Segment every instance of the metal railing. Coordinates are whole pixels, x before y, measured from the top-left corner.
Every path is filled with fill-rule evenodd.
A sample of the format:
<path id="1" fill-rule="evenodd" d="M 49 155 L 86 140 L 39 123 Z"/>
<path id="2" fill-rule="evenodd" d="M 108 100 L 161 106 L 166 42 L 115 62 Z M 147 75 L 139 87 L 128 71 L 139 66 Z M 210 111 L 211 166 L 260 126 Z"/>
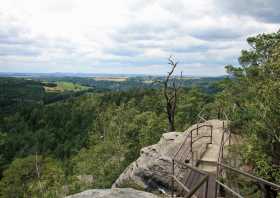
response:
<path id="1" fill-rule="evenodd" d="M 204 124 L 199 126 L 197 123 L 196 128 L 192 129 L 186 136 L 183 142 L 175 154 L 173 158 L 174 159 L 178 160 L 177 161 L 181 161 L 183 157 L 187 157 L 188 158 L 184 160 L 184 162 L 189 161 L 193 161 L 193 144 L 197 141 L 203 138 L 210 138 L 210 142 L 206 143 L 207 144 L 212 144 L 213 134 L 213 127 L 212 125 Z M 210 134 L 208 135 L 204 135 L 200 136 L 199 133 L 199 129 L 204 128 L 202 127 L 210 128 Z M 177 159 L 178 156 L 183 149 L 184 149 L 186 148 L 189 150 L 184 150 L 184 156 L 183 156 L 181 155 L 179 159 Z M 194 136 L 194 132 L 196 132 L 196 136 Z"/>
<path id="2" fill-rule="evenodd" d="M 220 168 L 218 164 L 223 162 L 224 158 L 224 149 L 225 145 L 227 142 L 228 141 L 229 146 L 231 143 L 231 132 L 228 126 L 229 121 L 227 119 L 226 124 L 224 120 L 223 122 L 223 132 L 220 144 L 219 152 L 218 157 L 217 166 L 217 170 L 216 177 L 218 177 L 222 175 L 221 169 Z M 228 135 L 227 137 L 225 136 Z"/>
<path id="3" fill-rule="evenodd" d="M 220 195 L 221 188 L 222 190 L 228 192 L 234 196 L 239 198 L 243 198 L 245 196 L 243 196 L 238 192 L 222 182 L 218 179 L 223 178 L 223 177 L 225 173 L 225 170 L 231 171 L 250 179 L 253 180 L 259 184 L 266 186 L 268 186 L 276 192 L 280 193 L 280 185 L 270 182 L 261 178 L 248 173 L 237 169 L 225 164 L 224 163 L 224 148 L 227 141 L 230 146 L 231 142 L 231 131 L 229 127 L 228 128 L 229 121 L 225 113 L 226 123 L 223 120 L 223 132 L 221 140 L 220 148 L 219 153 L 217 165 L 216 182 L 215 197 L 221 196 Z M 266 195 L 262 196 L 265 197 L 269 197 Z"/>
<path id="4" fill-rule="evenodd" d="M 172 197 L 176 197 L 177 195 L 185 197 L 186 198 L 197 197 L 199 196 L 195 196 L 195 192 L 196 194 L 200 188 L 201 189 L 203 186 L 204 184 L 204 189 L 202 189 L 202 192 L 201 192 L 205 198 L 207 198 L 208 192 L 209 175 L 207 173 L 200 170 L 196 168 L 185 163 L 180 162 L 173 159 L 172 162 L 172 185 L 172 190 L 171 195 Z M 181 181 L 176 177 L 175 170 L 175 164 L 181 165 L 182 169 L 189 170 L 191 170 L 187 173 L 191 174 L 191 171 L 195 172 L 195 173 L 200 175 L 199 180 L 194 184 L 193 184 L 191 189 L 189 189 L 187 185 L 188 181 L 189 180 Z M 177 191 L 174 189 L 178 189 L 181 188 L 183 192 L 180 193 L 176 195 L 175 192 Z M 175 181 L 179 186 L 180 187 L 175 188 Z"/>
<path id="5" fill-rule="evenodd" d="M 227 186 L 226 186 L 223 184 L 218 180 L 223 174 L 223 170 L 220 166 L 224 159 L 224 147 L 227 141 L 228 141 L 229 145 L 231 144 L 231 132 L 228 126 L 229 120 L 228 122 L 228 118 L 225 113 L 224 115 L 226 119 L 226 124 L 224 120 L 222 125 L 223 129 L 223 132 L 220 145 L 217 164 L 216 178 L 215 197 L 217 197 L 219 193 L 219 187 L 221 186 L 225 189 L 230 189 L 229 191 L 233 193 L 231 194 L 238 194 Z M 229 135 L 226 137 L 224 136 Z"/>
<path id="6" fill-rule="evenodd" d="M 280 185 L 273 183 L 261 178 L 248 173 L 232 167 L 221 163 L 216 164 L 221 168 L 229 170 L 238 174 L 244 176 L 248 179 L 255 181 L 257 186 L 265 186 L 270 188 L 267 188 L 271 190 L 274 192 L 275 192 L 275 198 L 277 195 L 277 193 L 280 193 Z M 217 178 L 216 181 L 217 186 L 224 188 L 222 189 L 229 192 L 236 197 L 243 198 L 244 196 L 240 193 L 230 187 L 219 180 L 219 178 Z M 270 194 L 268 193 L 263 192 L 262 191 L 263 195 L 262 197 L 267 198 L 272 197 L 267 194 Z M 215 197 L 216 197 L 220 194 L 219 193 L 218 191 Z"/>
<path id="7" fill-rule="evenodd" d="M 192 165 L 194 160 L 193 155 L 193 144 L 199 140 L 203 138 L 210 138 L 209 142 L 204 143 L 207 144 L 205 145 L 212 144 L 213 134 L 213 126 L 209 124 L 203 124 L 201 125 L 197 124 L 195 128 L 191 129 L 188 133 L 172 159 L 172 174 L 171 178 L 172 178 L 171 184 L 172 192 L 172 197 L 174 197 L 175 193 L 175 183 L 180 186 L 184 193 L 180 193 L 185 197 L 189 197 L 187 198 L 194 196 L 203 185 L 205 186 L 204 192 L 203 190 L 204 197 L 207 197 L 208 191 L 208 185 L 209 175 L 206 173 L 194 167 L 187 164 L 187 163 L 192 162 Z M 176 169 L 180 170 L 180 168 L 185 170 L 188 169 L 199 175 L 199 180 L 195 185 L 193 184 L 189 190 L 188 185 L 188 180 L 190 176 L 190 172 L 186 175 L 185 181 L 182 182 L 176 175 L 175 170 L 176 172 Z M 205 132 L 202 136 L 200 133 L 200 129 L 203 128 L 210 128 L 210 134 L 205 136 Z"/>
<path id="8" fill-rule="evenodd" d="M 273 183 L 248 173 L 237 169 L 225 164 L 224 162 L 225 146 L 227 145 L 231 145 L 231 138 L 232 134 L 229 125 L 229 120 L 226 114 L 223 114 L 225 119 L 223 122 L 223 133 L 221 139 L 217 163 L 216 177 L 213 181 L 208 179 L 211 178 L 209 174 L 196 168 L 197 167 L 192 166 L 194 161 L 193 154 L 193 144 L 197 141 L 203 138 L 210 138 L 210 142 L 205 143 L 211 145 L 213 136 L 213 126 L 206 124 L 196 125 L 196 127 L 190 130 L 182 143 L 172 159 L 171 192 L 172 197 L 180 196 L 189 198 L 194 197 L 206 197 L 212 193 L 208 190 L 210 180 L 214 186 L 214 194 L 211 196 L 218 197 L 224 194 L 220 192 L 225 192 L 229 193 L 233 197 L 243 198 L 244 195 L 234 188 L 234 190 L 230 184 L 230 186 L 220 180 L 221 179 L 228 176 L 228 172 L 231 171 L 238 174 L 246 177 L 246 181 L 249 179 L 255 181 L 258 186 L 268 187 L 278 194 L 276 192 L 280 193 L 280 185 Z M 210 134 L 205 136 L 205 132 L 202 136 L 199 129 L 203 128 L 205 127 L 211 128 Z M 192 178 L 191 173 L 199 174 L 200 177 Z M 262 192 L 264 197 L 271 197 Z M 206 121 L 202 117 L 198 123 L 202 120 Z M 193 178 L 194 182 L 189 183 Z M 188 170 L 185 174 L 183 170 Z M 191 160 L 192 165 L 188 164 Z M 178 175 L 175 175 L 177 171 Z"/>

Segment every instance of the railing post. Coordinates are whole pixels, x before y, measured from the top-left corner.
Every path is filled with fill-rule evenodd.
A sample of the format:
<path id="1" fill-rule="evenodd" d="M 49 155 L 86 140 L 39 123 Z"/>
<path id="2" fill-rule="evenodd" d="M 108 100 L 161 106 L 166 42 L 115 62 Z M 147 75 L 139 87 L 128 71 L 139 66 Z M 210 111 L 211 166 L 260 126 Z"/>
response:
<path id="1" fill-rule="evenodd" d="M 193 136 L 192 138 L 193 134 L 193 131 L 191 131 L 191 143 L 190 141 L 191 145 L 190 149 L 191 155 L 191 162 L 193 166 L 193 150 L 192 146 L 193 142 Z"/>
<path id="2" fill-rule="evenodd" d="M 192 145 L 193 141 L 192 134 L 192 130 L 191 133 L 191 140 L 190 145 L 191 143 L 190 148 L 191 153 L 192 151 Z"/>
<path id="3" fill-rule="evenodd" d="M 223 163 L 224 153 L 224 149 L 222 144 L 222 151 L 221 155 L 222 159 L 221 159 Z M 224 144 L 224 143 L 223 142 L 223 144 Z"/>
<path id="4" fill-rule="evenodd" d="M 229 128 L 229 145 L 231 145 L 231 130 Z"/>
<path id="5" fill-rule="evenodd" d="M 213 132 L 213 126 L 211 124 L 211 143 L 212 145 Z"/>
<path id="6" fill-rule="evenodd" d="M 218 184 L 219 183 L 215 182 L 215 193 L 214 198 L 217 198 L 218 196 Z"/>
<path id="7" fill-rule="evenodd" d="M 208 196 L 208 187 L 209 179 L 209 175 L 206 181 L 205 192 L 205 198 L 209 197 Z"/>
<path id="8" fill-rule="evenodd" d="M 174 183 L 175 169 L 174 159 L 172 159 L 172 184 L 170 185 L 172 185 L 171 189 L 172 188 L 171 190 L 172 192 L 171 191 L 172 195 L 171 193 L 172 197 L 173 198 L 174 196 Z"/>
<path id="9" fill-rule="evenodd" d="M 217 198 L 218 195 L 219 197 L 219 191 L 218 193 L 219 189 L 219 185 L 216 181 L 215 184 L 215 196 L 213 197 Z M 220 164 L 218 160 L 217 169 L 216 176 L 216 180 L 218 180 L 220 175 L 220 167 L 221 169 Z"/>
<path id="10" fill-rule="evenodd" d="M 198 125 L 197 123 L 196 133 L 197 131 L 197 137 L 198 135 Z"/>
<path id="11" fill-rule="evenodd" d="M 194 160 L 193 153 L 192 151 L 191 154 L 191 163 L 193 167 L 194 165 L 194 163 L 193 160 L 194 162 L 193 158 Z"/>

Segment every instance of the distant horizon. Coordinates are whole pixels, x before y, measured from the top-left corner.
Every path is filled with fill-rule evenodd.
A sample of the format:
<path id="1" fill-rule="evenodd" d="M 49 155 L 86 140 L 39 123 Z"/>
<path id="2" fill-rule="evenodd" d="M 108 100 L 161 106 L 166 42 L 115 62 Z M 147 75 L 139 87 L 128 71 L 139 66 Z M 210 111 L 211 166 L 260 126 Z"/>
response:
<path id="1" fill-rule="evenodd" d="M 123 73 L 90 73 L 62 72 L 0 72 L 0 77 L 16 77 L 33 76 L 31 75 L 38 76 L 42 75 L 45 76 L 54 75 L 54 77 L 104 77 L 111 77 L 109 76 L 116 77 L 131 77 L 150 76 L 163 77 L 167 75 L 161 74 L 143 74 Z M 202 78 L 207 77 L 211 78 L 211 77 L 215 78 L 216 77 L 224 77 L 229 75 L 225 74 L 227 75 L 218 75 L 214 76 L 204 75 L 184 75 L 183 73 L 183 77 L 200 77 Z M 180 75 L 175 75 L 178 76 Z"/>

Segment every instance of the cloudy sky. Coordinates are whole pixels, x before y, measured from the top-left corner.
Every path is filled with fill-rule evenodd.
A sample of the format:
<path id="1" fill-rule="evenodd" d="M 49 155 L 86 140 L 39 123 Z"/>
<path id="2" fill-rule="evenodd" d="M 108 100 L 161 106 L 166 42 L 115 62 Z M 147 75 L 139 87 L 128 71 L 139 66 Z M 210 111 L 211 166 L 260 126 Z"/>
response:
<path id="1" fill-rule="evenodd" d="M 236 64 L 241 49 L 247 49 L 246 39 L 248 36 L 263 32 L 274 32 L 280 28 L 280 0 L 160 0 L 0 0 L 0 72 L 55 72 L 92 73 L 122 73 L 145 74 L 164 74 L 168 71 L 167 58 L 171 55 L 176 56 L 180 63 L 178 71 L 183 71 L 185 75 L 196 75 L 215 76 L 225 74 L 224 65 L 229 64 Z"/>

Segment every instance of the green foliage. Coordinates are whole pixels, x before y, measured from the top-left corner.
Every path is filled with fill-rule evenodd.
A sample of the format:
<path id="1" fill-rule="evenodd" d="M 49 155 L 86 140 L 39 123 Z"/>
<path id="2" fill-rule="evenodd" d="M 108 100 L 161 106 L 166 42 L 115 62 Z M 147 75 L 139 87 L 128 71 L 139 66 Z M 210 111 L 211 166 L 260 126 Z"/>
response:
<path id="1" fill-rule="evenodd" d="M 4 145 L 6 140 L 7 134 L 3 133 L 0 132 L 0 145 Z"/>
<path id="2" fill-rule="evenodd" d="M 44 97 L 44 91 L 43 87 L 40 82 L 35 81 L 31 80 L 20 79 L 10 78 L 0 78 L 0 115 L 3 115 L 11 113 L 18 110 L 19 109 L 24 109 L 26 105 L 27 106 L 32 107 L 37 104 L 41 103 Z"/>
<path id="3" fill-rule="evenodd" d="M 177 114 L 175 118 L 176 124 L 178 129 L 182 131 L 186 130 L 191 124 L 195 124 L 198 120 L 198 115 L 204 108 L 204 112 L 207 107 L 211 102 L 212 101 L 211 97 L 198 88 L 193 88 L 191 89 L 185 89 L 183 93 L 179 94 L 179 98 L 177 108 Z"/>
<path id="4" fill-rule="evenodd" d="M 227 70 L 232 77 L 224 83 L 224 90 L 216 96 L 216 105 L 219 106 L 230 115 L 235 132 L 241 132 L 247 141 L 244 147 L 243 157 L 245 162 L 253 165 L 255 173 L 260 176 L 269 180 L 276 182 L 280 182 L 280 173 L 279 169 L 280 161 L 280 156 L 279 152 L 280 146 L 280 99 L 279 97 L 280 91 L 280 32 L 269 34 L 262 34 L 255 37 L 248 38 L 248 43 L 252 48 L 249 50 L 243 50 L 239 59 L 241 67 L 226 66 Z"/>
<path id="5" fill-rule="evenodd" d="M 94 181 L 91 187 L 98 188 L 106 188 L 110 187 L 127 165 L 138 157 L 140 149 L 145 146 L 156 143 L 159 139 L 161 135 L 165 130 L 167 126 L 165 120 L 165 113 L 158 116 L 153 112 L 141 112 L 132 106 L 136 105 L 133 99 L 126 105 L 114 106 L 116 105 L 107 106 L 107 110 L 99 115 L 98 129 L 90 138 L 90 145 L 88 149 L 82 149 L 79 154 L 74 157 L 72 161 L 73 165 L 73 171 L 74 175 L 78 175 L 82 174 L 91 175 L 94 177 Z"/>
<path id="6" fill-rule="evenodd" d="M 20 158 L 13 161 L 7 170 L 4 171 L 3 176 L 0 183 L 0 197 L 6 198 L 5 197 L 9 198 L 16 197 L 14 198 L 27 197 L 57 197 L 62 196 L 62 185 L 64 182 L 64 174 L 62 169 L 60 165 L 54 160 L 48 157 L 46 158 L 39 156 L 36 159 L 36 156 L 30 156 L 25 158 Z"/>
<path id="7" fill-rule="evenodd" d="M 73 170 L 75 175 L 93 175 L 93 184 L 89 187 L 96 188 L 110 188 L 113 181 L 115 181 L 123 169 L 122 164 L 123 152 L 124 148 L 115 142 L 104 142 L 94 146 L 88 149 L 82 149 L 78 155 L 74 157 L 73 161 L 74 167 L 73 165 Z"/>
<path id="8" fill-rule="evenodd" d="M 45 92 L 43 86 L 47 86 L 51 88 L 57 88 L 56 84 L 59 79 L 44 79 L 44 84 L 38 81 L 22 79 L 9 79 L 9 89 L 3 89 L 2 99 L 6 102 L 12 97 L 18 98 L 20 83 L 26 83 L 24 101 L 29 101 L 29 93 L 33 93 L 31 103 L 24 103 L 23 108 L 13 104 L 10 106 L 9 113 L 4 112 L 0 119 L 0 130 L 6 133 L 0 133 L 0 179 L 2 197 L 55 197 L 65 194 L 75 193 L 90 188 L 101 188 L 110 187 L 122 171 L 134 160 L 138 157 L 141 148 L 158 142 L 162 134 L 167 131 L 167 121 L 162 94 L 159 85 L 142 82 L 147 78 L 139 78 L 135 77 L 124 82 L 96 82 L 92 79 L 82 78 L 63 78 L 64 92 Z M 178 129 L 183 130 L 187 126 L 195 122 L 196 114 L 201 111 L 202 107 L 213 99 L 207 92 L 197 88 L 189 88 L 181 90 L 176 117 L 176 124 Z M 41 167 L 40 178 L 36 174 L 36 166 L 34 170 L 34 156 L 37 152 Z M 99 86 L 96 91 L 90 90 L 77 91 L 73 84 L 83 86 Z M 193 86 L 196 82 L 203 82 L 206 88 L 213 79 L 202 80 L 198 79 L 194 80 L 187 79 Z M 1 82 L 6 84 L 6 78 Z M 13 176 L 17 179 L 12 180 Z"/>

